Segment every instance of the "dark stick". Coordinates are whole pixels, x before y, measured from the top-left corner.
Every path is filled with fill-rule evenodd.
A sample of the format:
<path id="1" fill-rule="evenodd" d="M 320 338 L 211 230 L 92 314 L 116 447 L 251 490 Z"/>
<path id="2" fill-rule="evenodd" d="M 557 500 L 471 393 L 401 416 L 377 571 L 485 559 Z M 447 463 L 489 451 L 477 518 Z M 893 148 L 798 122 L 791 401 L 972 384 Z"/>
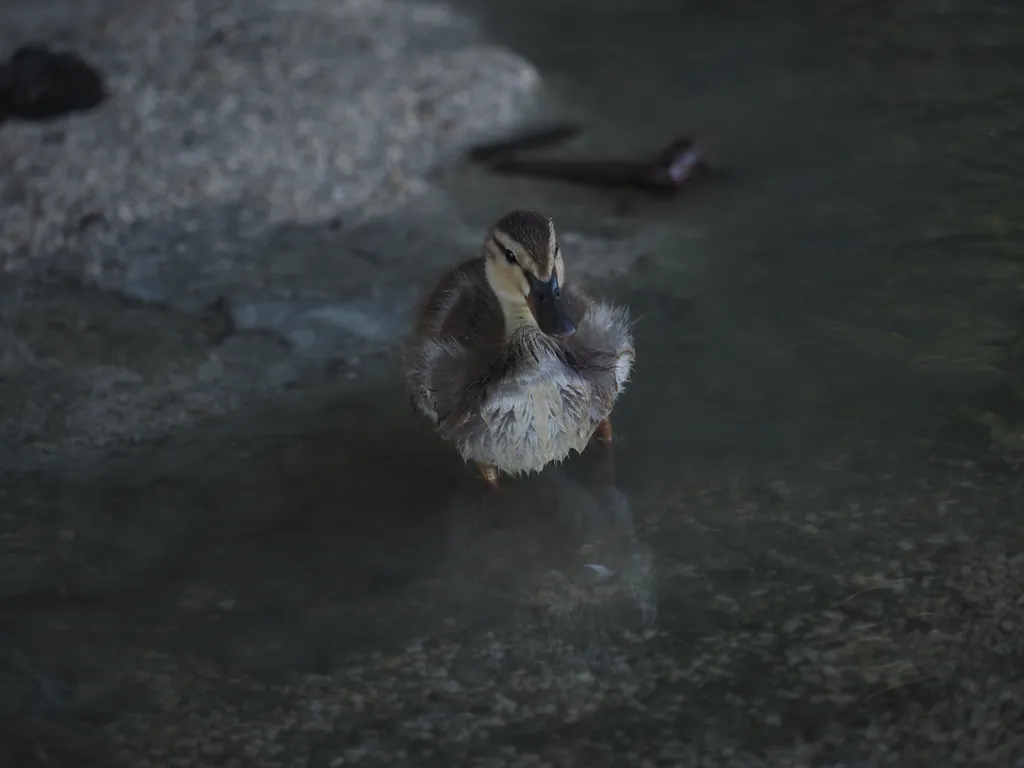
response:
<path id="1" fill-rule="evenodd" d="M 672 142 L 653 159 L 645 161 L 580 159 L 528 159 L 510 155 L 498 158 L 489 168 L 497 173 L 534 176 L 602 187 L 630 187 L 660 194 L 674 194 L 691 180 L 706 173 L 710 168 L 699 147 L 689 139 L 681 138 Z"/>

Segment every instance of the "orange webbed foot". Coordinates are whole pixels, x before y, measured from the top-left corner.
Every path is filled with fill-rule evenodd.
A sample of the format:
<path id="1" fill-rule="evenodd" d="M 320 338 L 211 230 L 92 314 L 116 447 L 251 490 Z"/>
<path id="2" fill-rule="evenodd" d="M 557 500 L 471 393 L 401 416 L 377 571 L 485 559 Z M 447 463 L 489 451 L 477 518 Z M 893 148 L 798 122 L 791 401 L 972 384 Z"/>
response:
<path id="1" fill-rule="evenodd" d="M 594 434 L 594 439 L 599 442 L 604 443 L 610 443 L 613 439 L 612 427 L 611 425 L 610 418 L 606 418 L 599 423 Z"/>
<path id="2" fill-rule="evenodd" d="M 500 489 L 499 480 L 499 470 L 495 467 L 479 463 L 477 463 L 478 470 L 484 481 L 495 490 Z"/>

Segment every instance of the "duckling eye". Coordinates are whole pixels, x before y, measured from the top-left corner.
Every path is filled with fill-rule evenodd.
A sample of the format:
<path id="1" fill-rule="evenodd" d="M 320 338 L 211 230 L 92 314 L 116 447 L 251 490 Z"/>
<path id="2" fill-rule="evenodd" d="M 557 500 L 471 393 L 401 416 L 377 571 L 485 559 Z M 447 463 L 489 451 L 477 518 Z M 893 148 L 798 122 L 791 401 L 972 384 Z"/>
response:
<path id="1" fill-rule="evenodd" d="M 511 249 L 506 248 L 504 251 L 505 258 L 508 263 L 513 265 L 518 264 L 518 262 L 514 253 Z"/>

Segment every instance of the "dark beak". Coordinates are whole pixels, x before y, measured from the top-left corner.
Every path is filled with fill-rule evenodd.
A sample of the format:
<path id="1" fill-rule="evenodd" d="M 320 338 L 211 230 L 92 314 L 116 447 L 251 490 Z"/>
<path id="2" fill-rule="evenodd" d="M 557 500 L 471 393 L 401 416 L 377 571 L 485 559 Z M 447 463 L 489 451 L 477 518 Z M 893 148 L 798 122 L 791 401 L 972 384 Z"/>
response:
<path id="1" fill-rule="evenodd" d="M 530 278 L 531 291 L 530 295 L 534 316 L 541 331 L 548 335 L 553 336 L 567 337 L 575 333 L 577 327 L 568 314 L 556 274 L 552 274 L 551 280 L 543 282 L 534 277 Z"/>

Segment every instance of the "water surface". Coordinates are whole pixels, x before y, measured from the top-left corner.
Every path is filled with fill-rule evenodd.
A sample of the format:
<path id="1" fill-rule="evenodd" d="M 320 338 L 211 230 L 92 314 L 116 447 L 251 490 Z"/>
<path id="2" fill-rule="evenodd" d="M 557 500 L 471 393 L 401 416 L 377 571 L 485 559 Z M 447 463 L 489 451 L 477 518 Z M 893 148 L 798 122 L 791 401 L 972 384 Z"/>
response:
<path id="1" fill-rule="evenodd" d="M 640 765 L 1009 765 L 1024 757 L 1024 684 L 1021 677 L 1020 378 L 1021 239 L 1017 224 L 1021 13 L 1008 5 L 952 3 L 693 3 L 461 2 L 496 38 L 539 64 L 549 83 L 549 114 L 580 118 L 588 133 L 571 151 L 631 154 L 655 149 L 679 133 L 695 135 L 724 173 L 673 202 L 490 176 L 460 165 L 440 169 L 436 182 L 475 221 L 525 203 L 549 211 L 565 234 L 569 270 L 603 245 L 624 255 L 592 281 L 638 315 L 636 376 L 616 412 L 613 456 L 596 452 L 492 496 L 410 411 L 392 355 L 343 388 L 302 383 L 272 405 L 99 463 L 60 467 L 5 480 L 2 613 L 13 637 L 39 667 L 76 680 L 72 703 L 27 684 L 10 727 L 22 766 L 47 749 L 54 760 L 161 765 Z M 103 727 L 82 726 L 82 711 L 103 716 Z"/>

